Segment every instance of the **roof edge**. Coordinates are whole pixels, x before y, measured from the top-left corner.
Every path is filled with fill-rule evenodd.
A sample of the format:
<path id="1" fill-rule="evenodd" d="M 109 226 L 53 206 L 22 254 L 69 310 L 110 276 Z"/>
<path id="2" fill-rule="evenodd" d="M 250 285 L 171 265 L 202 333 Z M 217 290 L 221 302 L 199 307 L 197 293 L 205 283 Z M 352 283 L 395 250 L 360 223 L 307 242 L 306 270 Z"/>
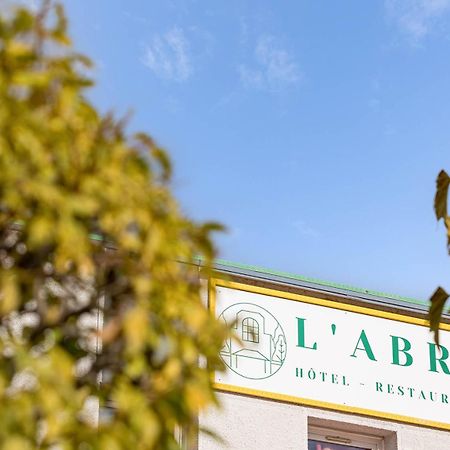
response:
<path id="1" fill-rule="evenodd" d="M 418 306 L 422 309 L 428 308 L 430 302 L 409 297 L 356 287 L 350 285 L 332 282 L 281 271 L 264 268 L 257 266 L 249 265 L 233 262 L 223 259 L 216 259 L 214 262 L 214 268 L 220 271 L 224 269 L 231 272 L 235 270 L 247 272 L 250 276 L 253 274 L 263 276 L 274 281 L 286 280 L 286 282 L 295 281 L 314 285 L 315 287 L 319 287 L 336 289 L 340 291 L 344 291 L 350 294 L 359 294 L 363 296 L 374 297 L 390 301 L 399 302 L 408 304 Z M 199 261 L 201 264 L 201 257 Z"/>

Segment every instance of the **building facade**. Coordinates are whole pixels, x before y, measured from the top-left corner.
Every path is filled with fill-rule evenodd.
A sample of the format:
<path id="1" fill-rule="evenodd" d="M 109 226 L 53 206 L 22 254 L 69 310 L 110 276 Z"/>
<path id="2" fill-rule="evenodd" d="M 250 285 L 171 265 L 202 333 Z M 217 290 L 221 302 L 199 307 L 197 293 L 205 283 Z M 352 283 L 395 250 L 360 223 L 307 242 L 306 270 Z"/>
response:
<path id="1" fill-rule="evenodd" d="M 208 282 L 207 300 L 212 313 L 232 327 L 236 338 L 227 340 L 220 353 L 227 370 L 214 376 L 221 407 L 201 413 L 198 426 L 213 433 L 200 432 L 192 447 L 201 450 L 231 449 L 266 450 L 450 450 L 450 332 L 449 317 L 445 315 L 440 336 L 441 348 L 435 344 L 427 325 L 427 306 L 424 302 L 247 267 L 218 262 L 214 276 Z"/>

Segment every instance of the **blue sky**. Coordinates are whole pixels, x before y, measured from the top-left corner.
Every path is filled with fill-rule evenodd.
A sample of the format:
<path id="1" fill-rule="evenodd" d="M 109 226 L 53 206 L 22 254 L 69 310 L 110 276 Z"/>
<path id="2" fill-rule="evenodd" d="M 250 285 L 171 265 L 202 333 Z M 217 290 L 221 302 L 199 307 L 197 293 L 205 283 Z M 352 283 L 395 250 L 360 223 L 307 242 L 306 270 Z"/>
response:
<path id="1" fill-rule="evenodd" d="M 450 0 L 392 0 L 374 2 L 350 1 L 230 1 L 65 0 L 75 45 L 96 60 L 96 85 L 91 98 L 104 111 L 112 109 L 121 115 L 133 110 L 130 128 L 146 130 L 171 153 L 176 168 L 173 186 L 185 212 L 196 220 L 218 220 L 227 225 L 229 232 L 218 238 L 221 258 L 377 290 L 426 299 L 439 283 L 450 288 L 450 258 L 446 255 L 444 229 L 435 222 L 432 207 L 436 175 L 441 168 L 450 168 Z"/>

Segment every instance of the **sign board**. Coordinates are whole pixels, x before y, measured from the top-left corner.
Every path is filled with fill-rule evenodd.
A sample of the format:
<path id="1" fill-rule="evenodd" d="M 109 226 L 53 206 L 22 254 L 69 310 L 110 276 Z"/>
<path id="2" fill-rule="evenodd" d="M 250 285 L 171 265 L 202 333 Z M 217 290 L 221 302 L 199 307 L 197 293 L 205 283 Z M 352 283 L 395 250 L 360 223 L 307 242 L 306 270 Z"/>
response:
<path id="1" fill-rule="evenodd" d="M 436 345 L 425 320 L 363 307 L 220 280 L 212 280 L 210 294 L 210 305 L 217 317 L 232 326 L 237 339 L 228 339 L 220 352 L 227 371 L 215 373 L 215 385 L 217 389 L 318 407 L 350 412 L 446 429 L 450 430 L 450 326 L 444 324 L 440 334 L 441 348 Z"/>

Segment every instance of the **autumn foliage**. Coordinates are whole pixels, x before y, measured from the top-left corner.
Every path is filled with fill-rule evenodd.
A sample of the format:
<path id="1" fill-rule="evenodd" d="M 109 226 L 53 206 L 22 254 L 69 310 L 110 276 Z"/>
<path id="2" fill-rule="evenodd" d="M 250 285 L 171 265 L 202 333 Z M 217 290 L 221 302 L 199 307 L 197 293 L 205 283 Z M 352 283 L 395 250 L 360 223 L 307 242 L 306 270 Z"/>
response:
<path id="1" fill-rule="evenodd" d="M 443 170 L 441 170 L 436 181 L 436 190 L 434 204 L 434 208 L 437 220 L 443 220 L 447 234 L 447 249 L 450 254 L 450 217 L 448 214 L 448 192 L 450 184 L 450 176 Z M 439 327 L 446 303 L 450 295 L 441 287 L 438 287 L 430 299 L 430 308 L 429 312 L 430 328 L 434 333 L 436 343 L 439 343 Z"/>
<path id="2" fill-rule="evenodd" d="M 2 10 L 0 17 L 0 422 L 0 448 L 5 449 L 179 449 L 175 436 L 177 427 L 190 429 L 199 409 L 215 401 L 210 372 L 222 366 L 218 355 L 227 331 L 211 316 L 202 302 L 197 257 L 201 256 L 208 266 L 215 254 L 209 234 L 219 228 L 216 224 L 197 224 L 183 216 L 170 190 L 171 164 L 165 152 L 145 133 L 129 135 L 123 123 L 110 115 L 101 115 L 84 94 L 92 83 L 86 74 L 91 61 L 74 51 L 68 38 L 63 8 L 46 2 L 37 13 L 25 8 Z M 102 412 L 98 423 L 97 404 Z"/>

